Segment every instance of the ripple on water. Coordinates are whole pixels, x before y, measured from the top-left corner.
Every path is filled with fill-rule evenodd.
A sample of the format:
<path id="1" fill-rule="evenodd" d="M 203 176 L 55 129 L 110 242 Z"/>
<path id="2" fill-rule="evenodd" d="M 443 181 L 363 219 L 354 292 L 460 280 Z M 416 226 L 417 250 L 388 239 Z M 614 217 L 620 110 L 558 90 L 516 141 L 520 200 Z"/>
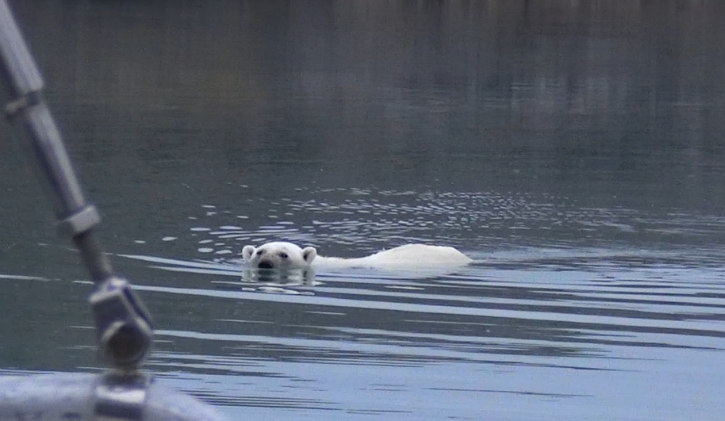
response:
<path id="1" fill-rule="evenodd" d="M 691 397 L 716 403 L 715 386 L 702 392 L 698 385 L 715 385 L 718 373 L 705 368 L 720 361 L 725 343 L 725 277 L 722 268 L 725 259 L 713 237 L 724 228 L 722 219 L 671 214 L 649 215 L 626 209 L 581 209 L 559 198 L 540 196 L 336 189 L 302 191 L 305 200 L 290 199 L 262 205 L 280 218 L 250 217 L 240 222 L 228 209 L 207 217 L 205 208 L 193 218 L 187 234 L 167 233 L 200 253 L 195 260 L 171 259 L 139 254 L 124 255 L 156 273 L 173 273 L 173 281 L 143 283 L 139 289 L 150 295 L 171 314 L 188 311 L 186 320 L 169 320 L 158 333 L 161 343 L 152 365 L 163 372 L 182 372 L 176 382 L 192 376 L 205 376 L 221 383 L 204 392 L 205 398 L 231 405 L 275 406 L 289 397 L 287 408 L 322 408 L 332 411 L 389 411 L 420 415 L 424 409 L 404 402 L 435 394 L 434 402 L 456 403 L 457 412 L 473 419 L 484 401 L 495 407 L 496 395 L 507 394 L 569 402 L 563 407 L 576 409 L 578 401 L 591 398 L 622 401 L 649 391 L 645 399 L 652 408 L 686 404 Z M 356 256 L 407 242 L 437 242 L 459 247 L 477 261 L 472 265 L 447 273 L 346 270 L 316 273 L 313 283 L 255 283 L 242 280 L 238 253 L 242 245 L 280 239 L 317 246 L 326 255 Z M 687 370 L 691 380 L 680 383 L 679 395 L 672 397 L 667 385 L 679 380 L 680 370 Z M 550 413 L 567 416 L 556 407 Z M 391 392 L 403 400 L 390 401 Z M 633 411 L 642 403 L 630 402 Z"/>
<path id="2" fill-rule="evenodd" d="M 202 206 L 197 214 L 188 216 L 193 223 L 185 232 L 166 233 L 162 238 L 184 239 L 192 237 L 196 242 L 212 238 L 216 244 L 213 249 L 200 251 L 206 254 L 224 250 L 223 255 L 237 254 L 244 244 L 278 240 L 284 240 L 317 246 L 323 253 L 347 256 L 372 252 L 409 242 L 432 242 L 454 246 L 471 253 L 511 250 L 532 249 L 568 250 L 589 249 L 598 245 L 605 249 L 641 243 L 649 250 L 657 243 L 664 252 L 672 245 L 693 247 L 703 253 L 712 248 L 710 255 L 720 263 L 719 240 L 725 231 L 725 219 L 708 216 L 696 217 L 675 212 L 659 214 L 646 213 L 624 208 L 583 208 L 565 198 L 546 195 L 450 192 L 377 191 L 362 189 L 298 189 L 299 198 L 291 197 L 275 202 L 256 197 L 255 209 L 269 209 L 258 216 L 236 215 L 235 209 L 221 209 L 209 204 Z M 211 209 L 218 211 L 213 216 L 207 213 Z M 148 242 L 154 239 L 137 239 Z"/>
<path id="3" fill-rule="evenodd" d="M 686 367 L 699 383 L 714 384 L 713 375 L 691 360 L 712 364 L 725 348 L 725 284 L 722 270 L 681 264 L 666 253 L 649 252 L 647 259 L 633 260 L 625 258 L 637 250 L 568 250 L 547 262 L 551 250 L 530 250 L 482 261 L 453 273 L 421 277 L 414 273 L 391 276 L 371 270 L 351 270 L 340 273 L 318 273 L 315 285 L 285 285 L 277 291 L 242 283 L 238 266 L 213 262 L 190 262 L 135 256 L 125 257 L 147 261 L 157 269 L 176 270 L 198 280 L 185 288 L 167 285 L 142 285 L 143 293 L 170 297 L 162 301 L 188 302 L 205 312 L 190 328 L 180 323 L 156 332 L 162 342 L 151 365 L 157 370 L 180 373 L 177 382 L 194 375 L 220 382 L 200 395 L 224 405 L 274 407 L 290 396 L 286 409 L 319 408 L 338 412 L 350 407 L 363 411 L 387 409 L 417 415 L 423 409 L 387 399 L 392 392 L 404 399 L 435 394 L 459 405 L 454 413 L 475 414 L 483 401 L 504 394 L 566 401 L 568 407 L 583 399 L 614 399 L 623 394 L 640 394 L 644 384 L 662 394 L 678 375 L 671 367 Z M 646 399 L 663 404 L 690 399 L 696 386 L 690 380 L 681 387 L 682 396 L 660 401 L 656 394 Z M 708 389 L 700 399 L 714 400 L 714 389 Z M 617 383 L 617 391 L 606 386 Z"/>

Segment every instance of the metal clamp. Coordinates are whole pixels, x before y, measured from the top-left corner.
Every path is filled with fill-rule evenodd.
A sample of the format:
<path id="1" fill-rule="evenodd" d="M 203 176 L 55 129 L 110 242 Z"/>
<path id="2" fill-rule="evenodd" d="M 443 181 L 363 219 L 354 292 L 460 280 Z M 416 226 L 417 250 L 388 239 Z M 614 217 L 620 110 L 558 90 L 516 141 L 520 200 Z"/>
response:
<path id="1" fill-rule="evenodd" d="M 130 283 L 124 279 L 112 277 L 101 284 L 91 295 L 89 299 L 94 315 L 101 354 L 104 359 L 108 361 L 117 369 L 130 373 L 135 372 L 146 358 L 150 350 L 152 341 L 152 323 L 150 314 L 144 306 L 141 300 L 131 288 Z"/>

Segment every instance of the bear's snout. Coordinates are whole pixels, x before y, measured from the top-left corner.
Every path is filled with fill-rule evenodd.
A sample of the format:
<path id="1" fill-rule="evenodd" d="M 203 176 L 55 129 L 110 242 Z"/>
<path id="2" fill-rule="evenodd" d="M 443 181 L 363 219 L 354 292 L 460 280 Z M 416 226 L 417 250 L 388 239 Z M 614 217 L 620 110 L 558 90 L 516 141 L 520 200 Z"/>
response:
<path id="1" fill-rule="evenodd" d="M 271 262 L 267 261 L 260 261 L 257 266 L 258 268 L 263 269 L 273 269 L 274 267 L 274 266 Z"/>

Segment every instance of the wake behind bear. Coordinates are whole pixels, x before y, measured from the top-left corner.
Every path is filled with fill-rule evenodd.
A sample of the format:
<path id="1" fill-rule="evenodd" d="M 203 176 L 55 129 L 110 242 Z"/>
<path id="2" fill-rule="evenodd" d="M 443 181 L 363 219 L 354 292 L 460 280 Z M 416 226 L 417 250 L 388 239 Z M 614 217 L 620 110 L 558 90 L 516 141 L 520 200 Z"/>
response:
<path id="1" fill-rule="evenodd" d="M 472 259 L 452 247 L 420 244 L 409 244 L 378 252 L 364 257 L 356 258 L 325 257 L 317 254 L 317 250 L 313 247 L 302 248 L 292 243 L 286 242 L 270 242 L 257 247 L 248 245 L 243 248 L 242 255 L 245 262 L 248 267 L 259 269 L 288 270 L 300 270 L 310 268 L 359 268 L 382 269 L 421 269 L 452 268 L 464 266 L 472 262 Z"/>

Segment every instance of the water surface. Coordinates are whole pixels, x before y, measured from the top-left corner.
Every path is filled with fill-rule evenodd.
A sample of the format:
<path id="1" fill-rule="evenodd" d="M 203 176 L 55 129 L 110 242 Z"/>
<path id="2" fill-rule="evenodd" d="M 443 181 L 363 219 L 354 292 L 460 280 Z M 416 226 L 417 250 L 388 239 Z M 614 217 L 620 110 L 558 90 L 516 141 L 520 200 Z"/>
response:
<path id="1" fill-rule="evenodd" d="M 723 8 L 718 2 L 624 1 L 576 5 L 569 2 L 245 2 L 57 2 L 11 1 L 48 81 L 48 97 L 90 196 L 105 216 L 99 233 L 118 270 L 135 283 L 156 319 L 155 351 L 147 366 L 160 380 L 215 405 L 233 418 L 289 419 L 720 420 L 725 339 L 724 166 L 722 117 L 725 113 Z M 0 134 L 0 237 L 0 299 L 8 316 L 0 320 L 0 364 L 7 373 L 98 371 L 90 313 L 84 300 L 92 288 L 68 242 L 53 235 L 51 210 L 7 124 Z M 354 257 L 414 241 L 454 246 L 476 260 L 472 265 L 442 273 L 348 270 L 316 273 L 315 284 L 261 285 L 242 282 L 238 254 L 244 245 L 282 239 L 316 247 L 322 255 Z"/>

